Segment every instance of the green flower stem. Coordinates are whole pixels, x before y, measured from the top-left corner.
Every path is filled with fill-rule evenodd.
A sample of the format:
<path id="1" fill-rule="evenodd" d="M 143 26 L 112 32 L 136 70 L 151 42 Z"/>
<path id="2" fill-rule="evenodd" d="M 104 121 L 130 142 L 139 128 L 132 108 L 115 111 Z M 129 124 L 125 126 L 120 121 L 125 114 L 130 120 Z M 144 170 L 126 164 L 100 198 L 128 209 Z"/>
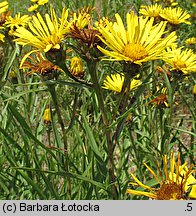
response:
<path id="1" fill-rule="evenodd" d="M 107 142 L 108 160 L 109 179 L 111 186 L 111 197 L 112 199 L 116 199 L 118 198 L 116 186 L 113 183 L 115 179 L 114 170 L 115 170 L 114 159 L 113 152 L 114 154 L 114 148 L 111 137 L 111 131 L 108 130 L 109 124 L 109 122 L 106 113 L 106 109 L 104 105 L 104 101 L 103 94 L 102 90 L 99 84 L 96 71 L 97 71 L 97 62 L 96 62 L 92 60 L 88 60 L 87 62 L 87 66 L 90 74 L 97 97 L 99 106 L 101 113 L 103 121 L 104 129 L 103 127 L 106 136 Z"/>
<path id="2" fill-rule="evenodd" d="M 47 85 L 49 91 L 53 100 L 53 101 L 57 115 L 58 119 L 58 121 L 61 127 L 63 140 L 65 156 L 65 165 L 64 163 L 65 171 L 68 172 L 69 172 L 68 159 L 69 154 L 68 151 L 68 145 L 66 131 L 63 119 L 61 113 L 57 96 L 56 92 L 55 85 Z M 68 194 L 70 197 L 71 199 L 71 180 L 68 176 Z"/>
<path id="3" fill-rule="evenodd" d="M 54 104 L 58 119 L 59 124 L 60 124 L 63 136 L 63 140 L 64 146 L 65 154 L 68 155 L 68 148 L 67 139 L 66 132 L 64 124 L 61 113 L 58 101 L 56 92 L 55 85 L 49 85 L 47 86 L 50 93 L 52 97 Z"/>
<path id="4" fill-rule="evenodd" d="M 139 70 L 139 66 L 133 63 L 128 63 L 124 62 L 123 67 L 124 76 L 124 81 L 119 99 L 119 101 L 117 105 L 112 119 L 114 121 L 117 115 L 118 111 L 119 109 L 122 116 L 126 111 L 126 109 L 128 106 L 130 91 L 130 85 L 133 78 L 138 74 Z M 113 140 L 114 146 L 116 145 L 118 138 L 122 130 L 125 119 L 123 118 L 118 124 L 116 128 L 115 135 L 114 133 Z"/>
<path id="5" fill-rule="evenodd" d="M 122 105 L 121 114 L 122 114 L 124 113 L 127 106 L 128 106 L 128 102 L 130 93 L 130 89 L 131 79 L 129 74 L 125 74 L 125 78 L 122 89 L 121 93 L 122 95 L 122 99 L 125 98 L 123 99 L 125 100 L 121 100 Z"/>
<path id="6" fill-rule="evenodd" d="M 126 111 L 126 107 L 128 107 L 128 104 L 130 92 L 130 87 L 131 81 L 130 74 L 127 74 L 126 72 L 124 81 L 123 86 L 121 92 L 121 93 L 118 105 L 117 106 L 116 113 L 115 111 L 114 116 L 116 116 L 118 111 L 119 109 L 120 111 L 121 116 Z M 124 123 L 124 119 L 125 121 L 124 117 L 117 125 L 116 130 L 114 134 L 113 139 L 114 147 L 115 147 L 119 136 L 121 131 L 122 131 L 122 127 Z"/>
<path id="7" fill-rule="evenodd" d="M 97 64 L 93 61 L 89 60 L 87 63 L 88 69 L 91 76 L 92 82 L 93 82 L 93 86 L 94 88 L 98 99 L 99 105 L 101 112 L 103 120 L 105 126 L 108 126 L 108 121 L 105 108 L 104 104 L 103 93 L 101 88 L 100 87 L 97 76 L 96 72 Z"/>
<path id="8" fill-rule="evenodd" d="M 50 126 L 47 126 L 46 132 L 47 131 L 48 142 L 50 147 L 51 147 L 51 140 L 50 133 L 51 135 L 51 130 Z"/>
<path id="9" fill-rule="evenodd" d="M 129 124 L 129 132 L 131 144 L 132 144 L 133 154 L 135 154 L 135 159 L 136 157 L 135 163 L 137 166 L 138 171 L 139 173 L 139 177 L 141 178 L 143 177 L 142 166 L 141 160 L 142 161 L 140 157 L 140 150 L 139 152 L 136 144 L 135 146 L 135 143 L 133 135 L 133 129 L 131 124 Z"/>

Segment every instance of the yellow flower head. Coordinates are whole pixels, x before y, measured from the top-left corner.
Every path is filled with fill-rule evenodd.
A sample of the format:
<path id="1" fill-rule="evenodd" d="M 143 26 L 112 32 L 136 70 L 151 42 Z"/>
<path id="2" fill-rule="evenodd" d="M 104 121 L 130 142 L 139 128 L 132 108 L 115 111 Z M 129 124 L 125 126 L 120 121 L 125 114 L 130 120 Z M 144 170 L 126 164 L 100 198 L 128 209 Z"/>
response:
<path id="1" fill-rule="evenodd" d="M 189 49 L 182 50 L 182 47 L 176 49 L 175 48 L 167 49 L 167 53 L 166 51 L 163 56 L 163 60 L 170 66 L 171 66 L 171 70 L 175 70 L 183 72 L 185 74 L 191 73 L 192 72 L 196 72 L 196 54 L 193 53 L 193 50 Z"/>
<path id="2" fill-rule="evenodd" d="M 175 2 L 175 0 L 153 0 L 153 2 L 159 2 L 164 4 L 164 6 L 175 6 L 179 3 Z"/>
<path id="3" fill-rule="evenodd" d="M 190 18 L 190 15 L 185 11 L 184 11 L 180 8 L 179 7 L 177 8 L 165 7 L 167 8 L 164 8 L 160 14 L 161 17 L 166 20 L 170 23 L 176 25 L 181 23 L 192 24 L 188 21 L 186 20 Z"/>
<path id="4" fill-rule="evenodd" d="M 148 5 L 150 6 L 142 5 L 139 11 L 139 13 L 145 16 L 152 17 L 159 17 L 159 15 L 162 10 L 162 6 L 157 4 L 153 4 L 155 5 Z"/>
<path id="5" fill-rule="evenodd" d="M 67 20 L 68 16 L 68 10 L 63 9 L 60 24 L 53 8 L 51 8 L 51 17 L 49 14 L 45 14 L 45 22 L 42 16 L 38 13 L 32 17 L 32 21 L 28 23 L 28 28 L 21 27 L 17 28 L 15 33 L 13 34 L 18 38 L 14 40 L 19 44 L 24 46 L 25 45 L 30 45 L 36 48 L 45 52 L 47 52 L 52 49 L 60 49 L 60 43 L 64 40 L 65 36 L 66 33 L 69 32 L 69 28 L 70 28 L 69 24 Z"/>
<path id="6" fill-rule="evenodd" d="M 75 13 L 77 12 L 73 13 L 72 17 L 73 23 L 78 29 L 82 29 L 89 24 L 89 23 L 91 19 L 91 14 L 90 16 L 92 8 L 88 7 L 86 8 L 84 8 L 77 13 Z"/>
<path id="7" fill-rule="evenodd" d="M 34 11 L 38 8 L 38 4 L 33 4 L 35 5 L 30 6 L 28 9 L 29 12 L 33 12 Z"/>
<path id="8" fill-rule="evenodd" d="M 10 71 L 9 76 L 13 79 L 17 78 L 17 74 L 15 70 L 11 70 L 13 71 Z"/>
<path id="9" fill-rule="evenodd" d="M 193 94 L 196 95 L 196 83 L 193 87 Z"/>
<path id="10" fill-rule="evenodd" d="M 38 0 L 37 4 L 40 5 L 44 5 L 49 2 L 48 1 L 48 0 Z"/>
<path id="11" fill-rule="evenodd" d="M 107 75 L 103 83 L 103 88 L 117 92 L 121 92 L 123 86 L 124 80 L 124 75 L 122 74 L 110 74 L 112 75 Z M 141 81 L 137 79 L 133 79 L 131 82 L 130 86 L 130 90 L 132 90 L 140 85 L 141 85 Z"/>
<path id="12" fill-rule="evenodd" d="M 46 108 L 43 115 L 43 120 L 44 124 L 49 125 L 51 124 L 51 117 L 50 108 Z"/>
<path id="13" fill-rule="evenodd" d="M 196 44 L 196 37 L 193 37 L 186 39 L 185 43 L 188 45 Z"/>
<path id="14" fill-rule="evenodd" d="M 171 46 L 175 42 L 177 37 L 175 32 L 173 32 L 163 38 L 164 32 L 165 34 L 166 22 L 161 22 L 157 25 L 153 25 L 154 19 L 153 17 L 149 19 L 148 17 L 144 18 L 143 17 L 139 17 L 132 12 L 127 14 L 127 29 L 125 29 L 124 25 L 121 18 L 119 14 L 115 14 L 117 22 L 112 23 L 106 20 L 104 21 L 104 25 L 98 25 L 98 29 L 102 35 L 100 38 L 105 45 L 111 50 L 109 50 L 98 45 L 98 49 L 107 56 L 111 57 L 109 60 L 117 61 L 121 61 L 132 62 L 140 65 L 144 62 L 160 58 L 161 54 L 166 47 Z"/>
<path id="15" fill-rule="evenodd" d="M 5 24 L 10 30 L 9 32 L 12 36 L 13 34 L 18 27 L 25 27 L 31 18 L 30 16 L 26 15 L 21 16 L 19 12 L 18 14 L 15 15 L 15 17 L 11 17 L 11 16 L 8 17 L 6 22 L 5 23 Z"/>
<path id="16" fill-rule="evenodd" d="M 188 170 L 187 166 L 187 162 L 182 165 L 180 163 L 180 154 L 178 154 L 178 160 L 176 163 L 173 151 L 170 156 L 169 164 L 167 159 L 167 155 L 163 155 L 163 171 L 160 170 L 160 167 L 158 167 L 159 175 L 158 175 L 146 164 L 144 164 L 150 173 L 152 174 L 159 185 L 159 187 L 157 188 L 153 188 L 144 184 L 140 181 L 138 180 L 134 174 L 131 174 L 132 178 L 134 179 L 138 186 L 148 190 L 150 192 L 136 190 L 128 188 L 126 193 L 142 196 L 146 196 L 156 200 L 180 200 L 187 199 L 187 194 L 189 199 L 193 199 L 192 198 L 196 199 L 196 186 L 195 184 L 196 180 L 192 174 L 193 174 L 194 170 L 193 171 L 191 166 Z M 170 170 L 168 170 L 168 163 L 170 166 Z"/>
<path id="17" fill-rule="evenodd" d="M 178 2 L 174 2 L 170 4 L 172 5 L 171 6 L 175 7 L 176 6 L 178 5 Z"/>
<path id="18" fill-rule="evenodd" d="M 73 57 L 71 60 L 70 70 L 71 74 L 77 77 L 83 77 L 84 73 L 82 60 L 78 57 Z"/>
<path id="19" fill-rule="evenodd" d="M 8 8 L 8 2 L 6 1 L 4 1 L 0 3 L 0 14 L 6 12 Z"/>
<path id="20" fill-rule="evenodd" d="M 0 33 L 0 42 L 4 42 L 5 35 L 4 37 L 4 35 Z"/>
<path id="21" fill-rule="evenodd" d="M 49 0 L 32 0 L 30 1 L 39 5 L 43 5 L 49 2 L 47 1 Z"/>

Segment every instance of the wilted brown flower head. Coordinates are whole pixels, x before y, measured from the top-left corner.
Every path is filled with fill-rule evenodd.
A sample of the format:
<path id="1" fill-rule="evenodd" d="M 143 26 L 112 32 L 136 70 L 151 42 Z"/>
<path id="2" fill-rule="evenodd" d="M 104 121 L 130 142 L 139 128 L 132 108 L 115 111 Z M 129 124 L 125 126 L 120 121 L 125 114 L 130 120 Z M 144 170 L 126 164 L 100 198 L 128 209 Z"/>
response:
<path id="1" fill-rule="evenodd" d="M 5 11 L 7 12 L 2 12 L 4 13 L 0 14 L 0 27 L 2 27 L 6 21 L 6 19 L 10 16 L 11 12 L 12 11 Z"/>
<path id="2" fill-rule="evenodd" d="M 100 43 L 100 40 L 97 35 L 101 35 L 99 31 L 90 27 L 84 29 L 80 29 L 75 25 L 73 25 L 73 28 L 71 30 L 71 37 L 75 39 L 79 40 L 83 43 L 87 44 L 89 48 L 90 47 L 96 47 L 97 44 Z"/>
<path id="3" fill-rule="evenodd" d="M 156 106 L 165 105 L 165 107 L 168 107 L 167 96 L 164 92 L 163 94 L 158 95 L 158 96 L 151 100 L 148 104 L 149 104 L 153 103 L 155 107 Z"/>
<path id="4" fill-rule="evenodd" d="M 28 56 L 28 59 L 32 60 L 30 61 L 24 60 L 26 61 L 22 62 L 20 68 L 23 69 L 29 69 L 29 72 L 26 73 L 27 76 L 32 74 L 35 73 L 44 77 L 48 79 L 57 79 L 58 75 L 58 72 L 56 72 L 62 70 L 55 65 L 43 57 L 44 56 L 37 52 L 36 53 L 36 57 L 34 58 L 30 56 Z"/>

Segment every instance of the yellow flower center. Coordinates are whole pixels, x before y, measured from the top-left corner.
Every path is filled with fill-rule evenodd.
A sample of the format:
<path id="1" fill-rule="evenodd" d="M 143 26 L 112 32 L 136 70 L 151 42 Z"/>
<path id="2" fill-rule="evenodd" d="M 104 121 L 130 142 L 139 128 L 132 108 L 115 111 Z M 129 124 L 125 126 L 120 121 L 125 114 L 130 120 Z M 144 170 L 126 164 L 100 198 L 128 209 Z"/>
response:
<path id="1" fill-rule="evenodd" d="M 23 21 L 19 18 L 15 19 L 13 19 L 9 22 L 13 25 L 21 24 L 22 22 Z"/>
<path id="2" fill-rule="evenodd" d="M 137 44 L 132 43 L 130 44 L 128 44 L 125 46 L 124 53 L 125 56 L 128 57 L 134 61 L 144 59 L 148 54 L 144 47 L 142 45 L 135 43 Z"/>
<path id="3" fill-rule="evenodd" d="M 177 61 L 173 62 L 175 68 L 180 70 L 186 68 L 186 63 L 183 61 L 179 59 Z"/>
<path id="4" fill-rule="evenodd" d="M 183 199 L 183 194 L 182 190 L 181 185 L 179 185 L 174 182 L 170 183 L 164 183 L 157 192 L 156 195 L 157 193 L 157 200 L 178 200 Z"/>

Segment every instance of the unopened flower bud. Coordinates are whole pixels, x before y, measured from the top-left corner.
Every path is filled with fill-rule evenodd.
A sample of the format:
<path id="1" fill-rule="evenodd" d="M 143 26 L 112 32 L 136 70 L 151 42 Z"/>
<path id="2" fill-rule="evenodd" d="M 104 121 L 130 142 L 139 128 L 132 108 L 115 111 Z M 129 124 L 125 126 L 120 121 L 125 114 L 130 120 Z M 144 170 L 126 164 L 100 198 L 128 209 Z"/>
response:
<path id="1" fill-rule="evenodd" d="M 78 77 L 83 77 L 84 75 L 83 65 L 82 60 L 78 57 L 73 57 L 71 60 L 70 71 L 73 76 Z"/>
<path id="2" fill-rule="evenodd" d="M 51 117 L 50 108 L 46 108 L 44 112 L 43 119 L 44 124 L 49 125 L 51 124 Z"/>
<path id="3" fill-rule="evenodd" d="M 193 93 L 196 97 L 196 83 L 193 87 Z"/>

